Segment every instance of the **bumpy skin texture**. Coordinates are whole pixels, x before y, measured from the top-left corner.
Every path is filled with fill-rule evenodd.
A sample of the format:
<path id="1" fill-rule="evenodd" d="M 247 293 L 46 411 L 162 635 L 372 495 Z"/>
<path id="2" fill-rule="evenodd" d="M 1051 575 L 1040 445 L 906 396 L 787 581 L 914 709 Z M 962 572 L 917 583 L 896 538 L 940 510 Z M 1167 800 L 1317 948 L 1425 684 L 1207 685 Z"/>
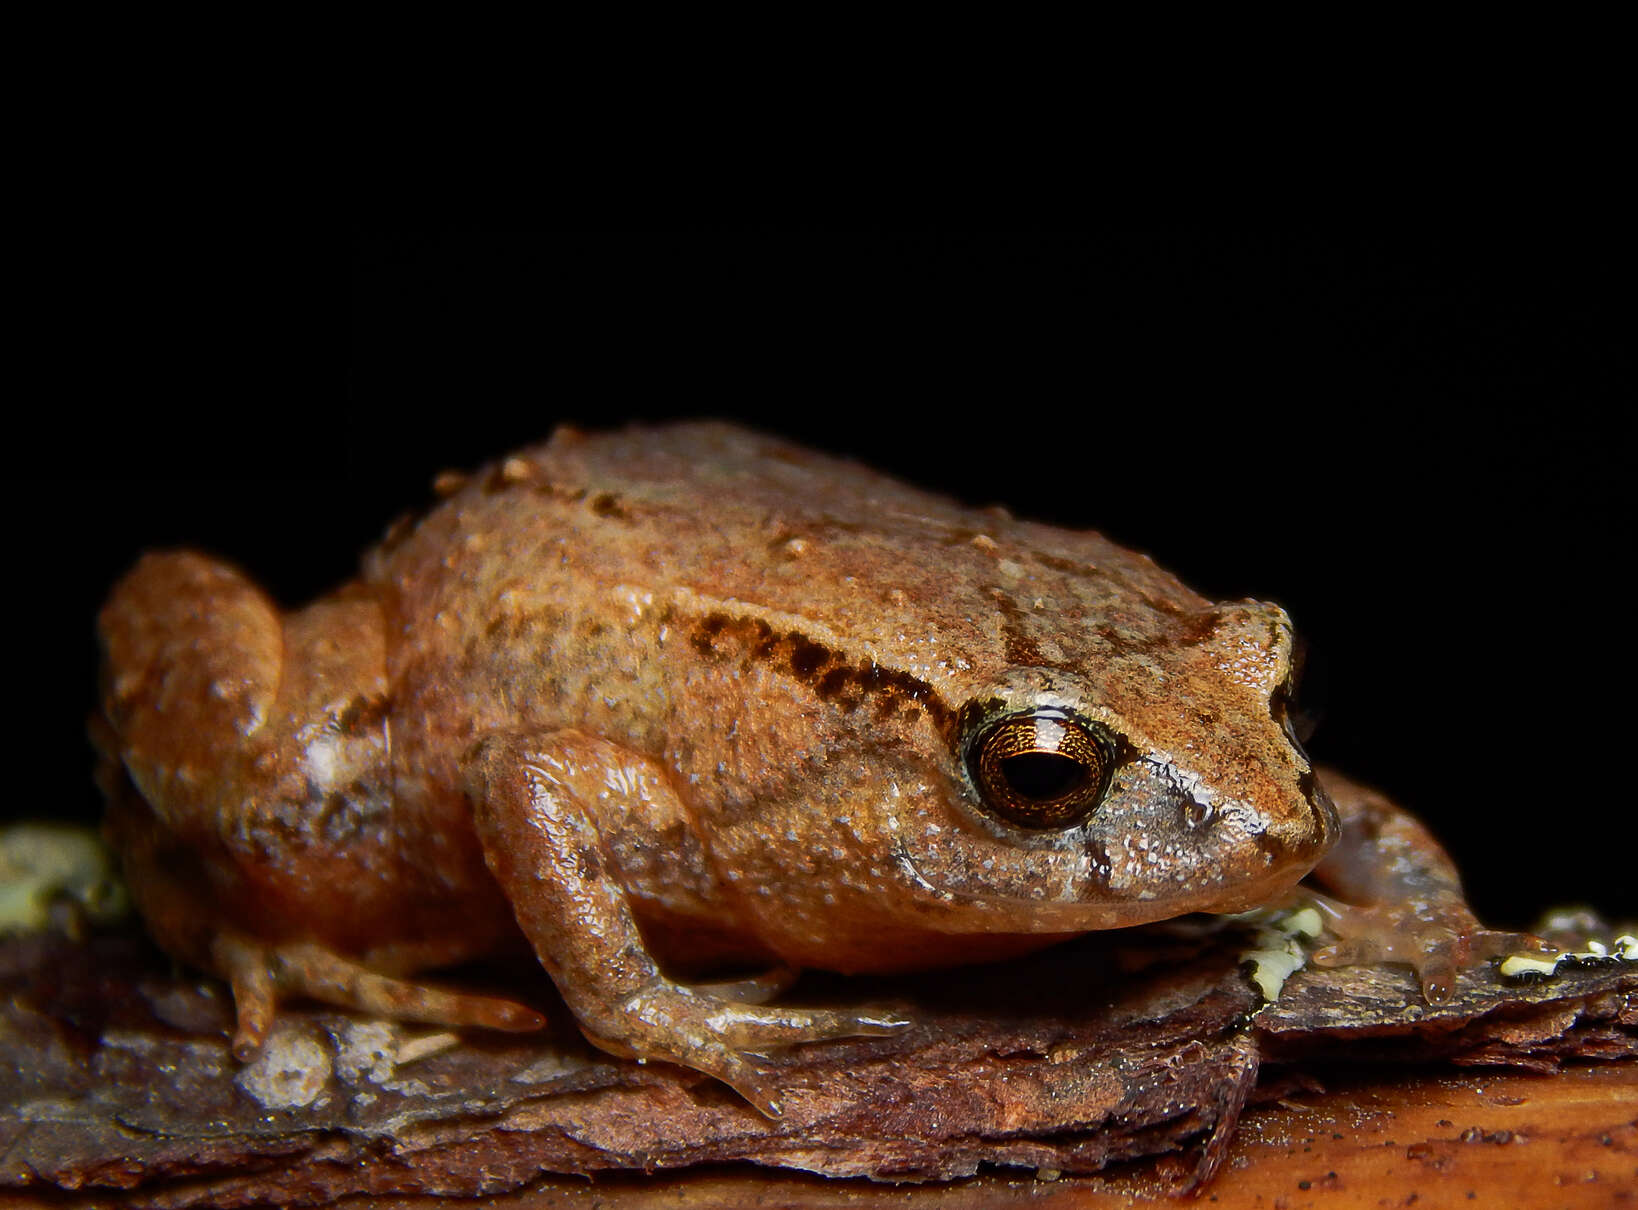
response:
<path id="1" fill-rule="evenodd" d="M 1023 953 L 1064 936 L 1202 911 L 1241 910 L 1285 894 L 1343 837 L 1355 843 L 1327 866 L 1359 907 L 1338 910 L 1337 960 L 1409 960 L 1442 976 L 1494 945 L 1465 911 L 1449 862 L 1403 814 L 1350 785 L 1342 821 L 1284 721 L 1292 636 L 1284 611 L 1262 603 L 1211 604 L 1146 559 L 1102 539 L 957 506 L 859 467 L 721 424 L 586 435 L 565 431 L 449 487 L 449 499 L 368 555 L 361 579 L 303 610 L 282 615 L 241 574 L 192 553 L 148 555 L 116 589 L 101 617 L 107 678 L 98 733 L 113 835 L 154 936 L 176 955 L 233 981 L 244 1052 L 260 1044 L 280 994 L 296 992 L 416 1019 L 526 1030 L 540 1018 L 519 1004 L 434 991 L 405 976 L 528 942 L 591 1038 L 614 1052 L 678 1060 L 727 1080 L 767 1113 L 780 1108 L 747 1054 L 777 1044 L 896 1029 L 894 1017 L 759 1006 L 783 979 L 713 989 L 676 983 L 674 974 L 738 961 L 846 971 L 898 971 Z M 1107 783 L 1091 811 L 1059 827 L 1025 826 L 995 809 L 970 757 L 996 720 L 1043 717 L 1095 737 Z M 1392 859 L 1372 860 L 1386 834 Z"/>

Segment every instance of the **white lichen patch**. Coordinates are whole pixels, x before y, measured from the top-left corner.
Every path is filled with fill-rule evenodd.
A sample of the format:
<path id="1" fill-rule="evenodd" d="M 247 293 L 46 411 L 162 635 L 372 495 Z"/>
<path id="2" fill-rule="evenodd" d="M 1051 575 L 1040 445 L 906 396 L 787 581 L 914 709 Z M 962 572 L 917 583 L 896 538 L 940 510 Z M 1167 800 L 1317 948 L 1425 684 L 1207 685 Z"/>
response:
<path id="1" fill-rule="evenodd" d="M 363 1087 L 412 1096 L 433 1095 L 430 1087 L 420 1079 L 403 1076 L 403 1067 L 449 1049 L 459 1041 L 458 1035 L 445 1031 L 405 1038 L 399 1026 L 383 1021 L 353 1021 L 340 1028 L 330 1028 L 329 1033 L 335 1048 L 335 1072 L 342 1082 L 353 1087 L 355 1104 L 369 1104 L 376 1093 L 355 1091 Z"/>
<path id="2" fill-rule="evenodd" d="M 1588 939 L 1582 948 L 1553 954 L 1511 954 L 1502 959 L 1497 969 L 1503 978 L 1523 982 L 1533 982 L 1557 977 L 1567 969 L 1607 966 L 1628 963 L 1638 963 L 1638 936 L 1623 935 L 1608 941 Z"/>
<path id="3" fill-rule="evenodd" d="M 1323 926 L 1319 912 L 1310 905 L 1275 911 L 1260 909 L 1230 918 L 1255 925 L 1254 946 L 1240 954 L 1241 963 L 1250 966 L 1250 977 L 1266 1003 L 1277 999 L 1286 981 L 1307 963 L 1308 956 L 1305 944 L 1320 936 Z"/>
<path id="4" fill-rule="evenodd" d="M 398 1061 L 398 1047 L 395 1032 L 387 1022 L 351 1022 L 337 1035 L 333 1035 L 336 1046 L 335 1072 L 347 1084 L 371 1083 L 384 1084 L 393 1078 Z"/>
<path id="5" fill-rule="evenodd" d="M 311 1105 L 325 1091 L 333 1071 L 330 1050 L 307 1029 L 299 1026 L 277 1026 L 269 1038 L 260 1055 L 240 1071 L 234 1082 L 242 1091 L 267 1109 L 291 1109 Z"/>

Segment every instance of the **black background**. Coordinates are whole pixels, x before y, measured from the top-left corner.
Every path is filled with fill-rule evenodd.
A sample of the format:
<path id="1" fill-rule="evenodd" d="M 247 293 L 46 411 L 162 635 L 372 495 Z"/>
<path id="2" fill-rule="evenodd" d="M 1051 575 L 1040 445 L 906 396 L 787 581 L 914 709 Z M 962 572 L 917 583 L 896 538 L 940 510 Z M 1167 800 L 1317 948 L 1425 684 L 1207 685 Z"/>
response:
<path id="1" fill-rule="evenodd" d="M 1631 505 L 1630 250 L 1607 232 L 1520 225 L 1488 231 L 1279 233 L 373 232 L 321 245 L 250 230 L 179 242 L 135 233 L 83 268 L 68 318 L 70 352 L 33 409 L 47 434 L 10 477 L 17 682 L 25 719 L 12 759 L 25 772 L 10 815 L 95 817 L 82 722 L 94 698 L 93 615 L 108 586 L 145 546 L 196 545 L 243 565 L 290 604 L 332 587 L 396 514 L 425 505 L 436 470 L 474 465 L 572 420 L 586 427 L 700 414 L 737 418 L 858 459 L 972 502 L 1103 533 L 1149 553 L 1207 595 L 1280 601 L 1310 645 L 1304 702 L 1320 719 L 1311 752 L 1389 790 L 1428 819 L 1457 856 L 1482 915 L 1512 923 L 1567 898 L 1631 913 Z"/>

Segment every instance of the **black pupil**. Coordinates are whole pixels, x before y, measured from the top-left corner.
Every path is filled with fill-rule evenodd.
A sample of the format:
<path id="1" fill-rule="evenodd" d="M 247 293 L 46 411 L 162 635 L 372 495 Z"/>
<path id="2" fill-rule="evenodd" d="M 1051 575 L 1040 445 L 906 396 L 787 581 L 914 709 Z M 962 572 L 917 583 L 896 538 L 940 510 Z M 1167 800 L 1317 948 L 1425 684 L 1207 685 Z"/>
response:
<path id="1" fill-rule="evenodd" d="M 1053 800 L 1063 797 L 1078 787 L 1086 778 L 1087 770 L 1083 764 L 1071 758 L 1052 753 L 1038 752 L 1021 754 L 1006 758 L 1000 762 L 1002 774 L 1011 790 L 1021 797 L 1036 800 Z"/>

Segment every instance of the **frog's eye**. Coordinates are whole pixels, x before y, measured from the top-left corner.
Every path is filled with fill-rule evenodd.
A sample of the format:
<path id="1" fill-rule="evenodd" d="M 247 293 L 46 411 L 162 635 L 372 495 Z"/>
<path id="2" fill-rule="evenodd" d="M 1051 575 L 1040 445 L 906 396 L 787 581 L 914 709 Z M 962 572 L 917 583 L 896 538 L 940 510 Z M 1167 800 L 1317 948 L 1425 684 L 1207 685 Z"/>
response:
<path id="1" fill-rule="evenodd" d="M 987 810 L 1011 824 L 1032 829 L 1064 828 L 1075 825 L 1090 815 L 1102 799 L 1113 763 L 1110 745 L 1087 726 L 1055 710 L 1040 710 L 999 720 L 977 734 L 967 748 L 968 770 Z"/>

